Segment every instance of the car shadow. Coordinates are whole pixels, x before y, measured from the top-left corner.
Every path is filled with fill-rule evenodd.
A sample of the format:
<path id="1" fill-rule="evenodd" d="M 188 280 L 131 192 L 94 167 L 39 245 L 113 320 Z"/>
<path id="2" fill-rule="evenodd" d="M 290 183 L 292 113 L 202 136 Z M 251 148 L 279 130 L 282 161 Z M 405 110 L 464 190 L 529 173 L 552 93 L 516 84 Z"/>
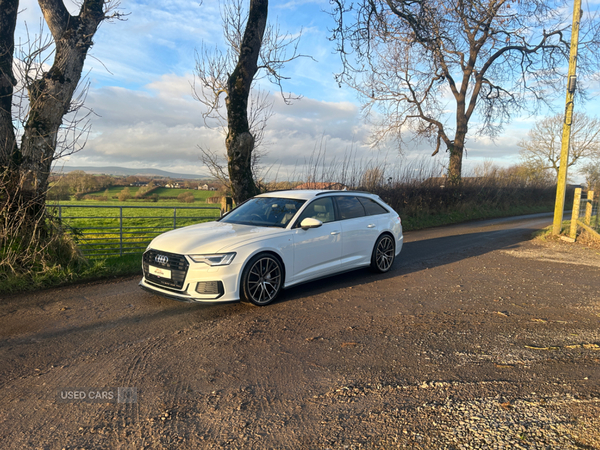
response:
<path id="1" fill-rule="evenodd" d="M 408 274 L 457 262 L 467 258 L 476 257 L 496 250 L 513 248 L 517 247 L 522 243 L 532 239 L 532 234 L 535 229 L 523 227 L 506 230 L 486 231 L 412 241 L 405 243 L 400 254 L 389 272 L 382 274 L 373 273 L 369 268 L 358 269 L 318 280 L 312 281 L 286 289 L 276 302 L 284 302 L 310 296 L 323 294 L 338 289 L 358 286 L 376 281 L 390 279 Z"/>

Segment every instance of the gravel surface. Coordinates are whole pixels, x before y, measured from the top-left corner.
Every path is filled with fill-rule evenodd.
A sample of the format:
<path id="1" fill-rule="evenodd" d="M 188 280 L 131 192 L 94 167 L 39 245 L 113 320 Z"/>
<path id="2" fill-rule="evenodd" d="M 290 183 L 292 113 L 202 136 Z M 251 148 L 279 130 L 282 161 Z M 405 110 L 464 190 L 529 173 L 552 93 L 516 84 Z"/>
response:
<path id="1" fill-rule="evenodd" d="M 171 449 L 175 448 L 240 449 L 600 449 L 600 254 L 598 250 L 560 242 L 531 241 L 531 233 L 549 220 L 536 216 L 524 219 L 489 221 L 406 234 L 406 246 L 391 272 L 381 277 L 364 269 L 288 290 L 279 302 L 264 308 L 238 303 L 215 305 L 182 304 L 141 292 L 134 278 L 0 298 L 0 443 L 6 449 Z M 133 403 L 60 401 L 59 393 L 75 388 L 99 391 L 112 387 L 134 388 L 138 398 Z"/>

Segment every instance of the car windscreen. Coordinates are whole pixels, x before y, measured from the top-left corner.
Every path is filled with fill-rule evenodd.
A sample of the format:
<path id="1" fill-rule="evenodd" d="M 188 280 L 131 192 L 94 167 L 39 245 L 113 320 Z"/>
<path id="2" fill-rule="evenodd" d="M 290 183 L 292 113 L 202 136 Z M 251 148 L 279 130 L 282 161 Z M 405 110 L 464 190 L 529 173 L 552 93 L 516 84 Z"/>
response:
<path id="1" fill-rule="evenodd" d="M 305 202 L 305 200 L 283 198 L 267 197 L 255 197 L 242 204 L 221 219 L 220 222 L 260 226 L 285 228 L 300 208 Z"/>

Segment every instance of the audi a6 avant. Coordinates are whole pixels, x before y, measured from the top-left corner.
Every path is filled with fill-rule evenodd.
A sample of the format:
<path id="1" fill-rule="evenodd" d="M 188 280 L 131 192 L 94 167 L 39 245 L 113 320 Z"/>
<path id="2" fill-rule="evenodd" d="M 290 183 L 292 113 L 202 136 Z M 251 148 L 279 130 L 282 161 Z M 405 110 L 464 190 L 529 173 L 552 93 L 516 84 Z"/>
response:
<path id="1" fill-rule="evenodd" d="M 184 301 L 205 302 L 245 300 L 261 306 L 271 303 L 282 289 L 307 281 L 362 267 L 371 266 L 373 270 L 383 273 L 390 269 L 403 244 L 401 221 L 400 216 L 377 196 L 369 193 L 346 191 L 293 190 L 268 193 L 257 196 L 243 203 L 217 221 L 198 224 L 167 232 L 157 237 L 151 242 L 143 256 L 143 278 L 139 286 L 156 294 Z"/>

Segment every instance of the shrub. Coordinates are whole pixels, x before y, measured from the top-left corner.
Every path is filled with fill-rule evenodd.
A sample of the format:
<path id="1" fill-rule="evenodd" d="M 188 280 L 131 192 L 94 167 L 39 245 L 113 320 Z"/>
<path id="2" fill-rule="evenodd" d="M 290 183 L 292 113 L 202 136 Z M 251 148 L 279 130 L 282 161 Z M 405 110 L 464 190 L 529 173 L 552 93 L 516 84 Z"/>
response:
<path id="1" fill-rule="evenodd" d="M 85 195 L 82 197 L 84 200 L 101 201 L 107 201 L 108 199 L 108 197 L 107 196 L 103 196 L 91 195 L 87 194 L 89 195 Z"/>
<path id="2" fill-rule="evenodd" d="M 68 187 L 59 185 L 54 185 L 56 186 L 51 187 L 47 194 L 46 199 L 49 200 L 70 200 L 70 194 L 68 190 Z"/>
<path id="3" fill-rule="evenodd" d="M 83 259 L 72 238 L 65 232 L 56 208 L 46 207 L 43 195 L 31 195 L 28 178 L 5 170 L 0 176 L 0 286 L 4 285 L 9 278 L 18 275 L 24 275 L 28 277 L 35 273 L 44 273 L 48 268 L 60 266 L 65 267 L 77 266 Z"/>
<path id="4" fill-rule="evenodd" d="M 125 187 L 118 195 L 118 200 L 121 201 L 125 201 L 131 198 L 131 193 L 129 188 L 127 187 Z"/>
<path id="5" fill-rule="evenodd" d="M 192 192 L 191 191 L 187 191 L 189 192 L 186 192 L 179 194 L 177 198 L 179 202 L 188 203 L 193 203 L 195 200 L 195 198 Z"/>

